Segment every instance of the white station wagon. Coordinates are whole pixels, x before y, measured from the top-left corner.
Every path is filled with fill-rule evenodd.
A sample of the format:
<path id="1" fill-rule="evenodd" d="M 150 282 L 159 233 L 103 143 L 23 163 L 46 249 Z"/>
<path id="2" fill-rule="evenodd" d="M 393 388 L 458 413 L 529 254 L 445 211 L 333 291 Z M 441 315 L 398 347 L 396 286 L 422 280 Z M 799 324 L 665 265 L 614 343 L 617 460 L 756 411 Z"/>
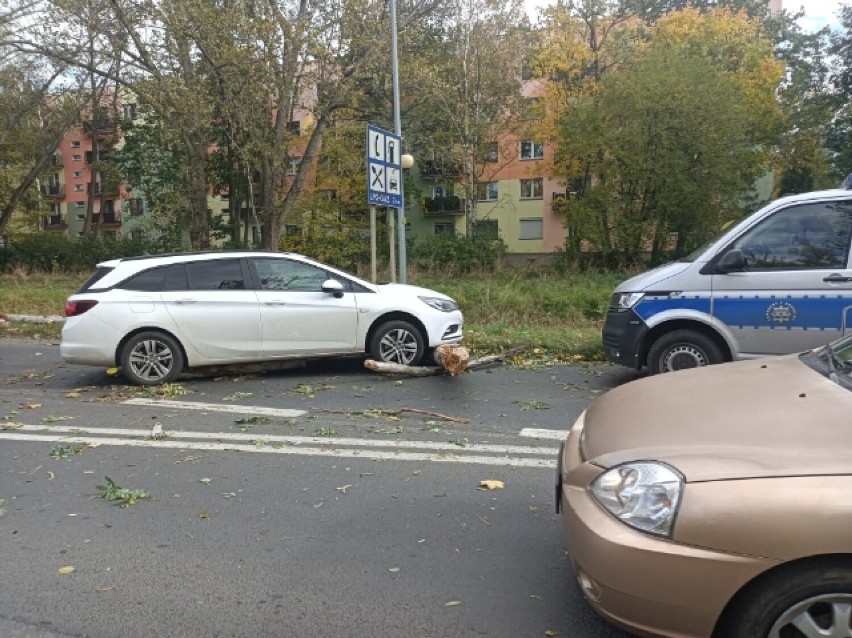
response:
<path id="1" fill-rule="evenodd" d="M 60 353 L 68 363 L 120 367 L 130 383 L 149 385 L 172 382 L 184 369 L 205 366 L 366 353 L 378 361 L 417 365 L 438 346 L 462 341 L 463 316 L 456 303 L 447 296 L 429 289 L 399 284 L 372 284 L 298 254 L 247 251 L 243 252 L 192 253 L 127 258 L 102 262 L 96 271 L 66 303 Z"/>

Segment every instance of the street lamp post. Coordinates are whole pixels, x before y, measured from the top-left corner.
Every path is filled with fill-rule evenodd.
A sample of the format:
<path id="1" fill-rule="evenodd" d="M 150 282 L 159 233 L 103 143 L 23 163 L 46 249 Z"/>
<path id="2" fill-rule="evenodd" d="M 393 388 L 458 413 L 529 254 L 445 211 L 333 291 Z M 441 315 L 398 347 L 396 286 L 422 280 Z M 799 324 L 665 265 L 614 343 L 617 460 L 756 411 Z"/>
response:
<path id="1" fill-rule="evenodd" d="M 391 22 L 391 44 L 393 99 L 394 133 L 401 138 L 401 122 L 399 88 L 398 65 L 396 0 L 390 0 Z M 400 174 L 400 193 L 402 197 L 401 205 L 397 210 L 399 258 L 399 275 L 400 283 L 407 284 L 407 261 L 405 231 L 405 219 L 404 180 Z"/>

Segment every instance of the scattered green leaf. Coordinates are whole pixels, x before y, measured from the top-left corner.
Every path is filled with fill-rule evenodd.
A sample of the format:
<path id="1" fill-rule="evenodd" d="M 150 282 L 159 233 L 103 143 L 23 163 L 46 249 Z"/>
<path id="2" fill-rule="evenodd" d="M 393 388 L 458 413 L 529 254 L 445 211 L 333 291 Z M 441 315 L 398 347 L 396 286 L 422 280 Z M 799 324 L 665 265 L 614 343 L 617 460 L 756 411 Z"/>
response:
<path id="1" fill-rule="evenodd" d="M 135 503 L 139 500 L 145 499 L 149 500 L 153 497 L 147 492 L 140 489 L 130 489 L 119 486 L 109 477 L 105 477 L 106 484 L 97 486 L 97 488 L 101 493 L 101 497 L 111 502 L 115 505 L 125 508 Z"/>
<path id="2" fill-rule="evenodd" d="M 85 444 L 80 443 L 70 446 L 55 446 L 51 448 L 49 455 L 54 458 L 58 459 L 67 458 L 74 455 L 82 453 L 85 449 Z"/>

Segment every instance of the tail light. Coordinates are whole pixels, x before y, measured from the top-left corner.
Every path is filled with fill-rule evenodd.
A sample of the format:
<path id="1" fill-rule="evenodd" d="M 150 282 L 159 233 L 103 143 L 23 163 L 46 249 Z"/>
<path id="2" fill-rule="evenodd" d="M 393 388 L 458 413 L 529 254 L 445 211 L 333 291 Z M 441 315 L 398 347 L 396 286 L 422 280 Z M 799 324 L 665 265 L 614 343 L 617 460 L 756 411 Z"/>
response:
<path id="1" fill-rule="evenodd" d="M 93 300 L 75 301 L 68 300 L 65 305 L 65 317 L 71 317 L 81 315 L 99 303 Z"/>

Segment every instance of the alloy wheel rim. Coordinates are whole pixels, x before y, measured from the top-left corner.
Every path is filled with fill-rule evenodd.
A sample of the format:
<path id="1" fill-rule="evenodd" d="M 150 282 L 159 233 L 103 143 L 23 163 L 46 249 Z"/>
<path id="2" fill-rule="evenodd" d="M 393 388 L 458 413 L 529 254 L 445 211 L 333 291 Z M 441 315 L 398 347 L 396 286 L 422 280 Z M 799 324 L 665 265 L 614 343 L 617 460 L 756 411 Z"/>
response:
<path id="1" fill-rule="evenodd" d="M 769 633 L 768 638 L 852 638 L 852 594 L 840 594 L 834 593 L 813 597 L 797 603 L 781 614 Z"/>
<path id="2" fill-rule="evenodd" d="M 380 352 L 382 360 L 386 362 L 392 362 L 407 365 L 413 362 L 417 352 L 417 342 L 415 336 L 409 331 L 402 329 L 395 329 L 388 332 L 380 341 Z"/>
<path id="3" fill-rule="evenodd" d="M 171 370 L 174 363 L 174 356 L 170 348 L 160 340 L 142 340 L 132 349 L 129 359 L 129 364 L 135 374 L 141 378 L 148 380 L 158 380 L 167 376 Z"/>

